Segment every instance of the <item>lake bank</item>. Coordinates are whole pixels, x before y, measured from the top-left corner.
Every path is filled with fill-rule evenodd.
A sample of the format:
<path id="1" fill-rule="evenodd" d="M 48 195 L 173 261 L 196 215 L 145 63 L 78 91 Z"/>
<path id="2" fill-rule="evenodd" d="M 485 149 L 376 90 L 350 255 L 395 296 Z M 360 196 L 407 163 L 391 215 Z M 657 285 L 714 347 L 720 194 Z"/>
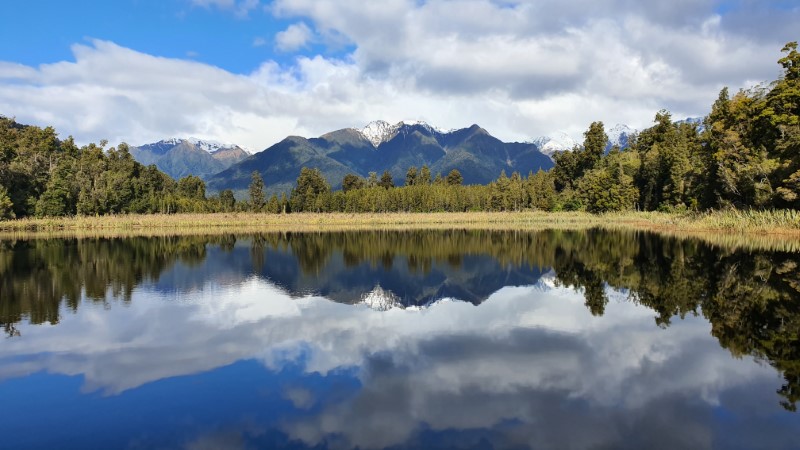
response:
<path id="1" fill-rule="evenodd" d="M 220 228 L 257 228 L 295 230 L 301 231 L 314 229 L 331 230 L 383 227 L 417 227 L 422 228 L 443 226 L 535 229 L 585 227 L 609 227 L 641 230 L 703 232 L 722 230 L 762 234 L 788 234 L 800 236 L 800 212 L 794 210 L 748 211 L 725 210 L 705 213 L 690 213 L 632 212 L 597 214 L 581 212 L 530 212 L 399 213 L 301 213 L 287 214 L 241 213 L 177 214 L 87 216 L 48 218 L 34 218 L 0 221 L 0 231 L 8 232 L 23 231 L 140 230 L 166 229 L 174 231 Z"/>
<path id="2" fill-rule="evenodd" d="M 732 210 L 704 213 L 681 214 L 654 212 L 631 212 L 602 214 L 598 215 L 581 212 L 477 212 L 455 213 L 384 213 L 362 214 L 332 213 L 300 213 L 280 215 L 257 213 L 236 213 L 102 216 L 96 217 L 33 218 L 0 222 L 0 239 L 10 239 L 48 237 L 104 237 L 185 235 L 275 232 L 313 232 L 382 229 L 390 230 L 431 229 L 541 230 L 550 229 L 562 229 L 569 230 L 595 228 L 636 231 L 647 231 L 679 237 L 697 237 L 724 246 L 771 248 L 800 248 L 800 213 L 792 210 L 762 211 L 739 211 Z"/>

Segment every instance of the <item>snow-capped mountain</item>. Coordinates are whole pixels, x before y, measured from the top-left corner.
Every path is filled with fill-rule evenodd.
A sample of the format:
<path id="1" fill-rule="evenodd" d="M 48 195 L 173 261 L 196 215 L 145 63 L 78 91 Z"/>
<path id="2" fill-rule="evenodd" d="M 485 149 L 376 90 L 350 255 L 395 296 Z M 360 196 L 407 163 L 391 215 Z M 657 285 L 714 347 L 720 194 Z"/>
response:
<path id="1" fill-rule="evenodd" d="M 363 128 L 354 129 L 359 132 L 377 148 L 381 144 L 390 140 L 396 136 L 405 126 L 409 127 L 418 126 L 422 127 L 432 133 L 447 134 L 455 130 L 444 130 L 434 127 L 423 121 L 411 120 L 407 120 L 401 121 L 395 124 L 391 124 L 382 120 L 377 120 L 371 122 Z"/>
<path id="2" fill-rule="evenodd" d="M 504 142 L 494 137 L 486 130 L 476 124 L 457 130 L 444 131 L 421 121 L 404 121 L 393 124 L 383 121 L 375 121 L 363 128 L 348 128 L 337 130 L 312 138 L 291 136 L 209 178 L 207 187 L 210 192 L 220 192 L 225 189 L 231 189 L 242 195 L 250 182 L 253 171 L 258 171 L 264 179 L 267 195 L 291 192 L 303 167 L 319 169 L 333 189 L 339 189 L 344 177 L 351 174 L 367 178 L 372 171 L 381 174 L 388 171 L 397 186 L 403 183 L 409 167 L 428 167 L 432 174 L 446 175 L 455 169 L 461 173 L 464 184 L 485 184 L 497 178 L 504 171 L 525 173 L 551 169 L 553 161 L 530 143 Z"/>
<path id="3" fill-rule="evenodd" d="M 550 136 L 543 136 L 530 141 L 538 147 L 540 152 L 544 153 L 552 159 L 555 152 L 567 151 L 571 151 L 574 147 L 582 145 L 564 132 L 559 132 Z M 624 124 L 618 124 L 606 131 L 608 138 L 608 142 L 605 151 L 609 151 L 615 144 L 621 148 L 626 148 L 630 137 L 638 131 Z"/>
<path id="4" fill-rule="evenodd" d="M 221 150 L 234 149 L 240 149 L 246 153 L 251 154 L 248 150 L 237 145 L 228 143 L 228 144 L 213 140 L 205 140 L 192 137 L 187 138 L 173 138 L 162 140 L 154 144 L 146 144 L 151 146 L 160 145 L 167 147 L 173 147 L 186 142 L 197 148 L 212 154 Z"/>
<path id="5" fill-rule="evenodd" d="M 145 165 L 155 164 L 159 169 L 176 179 L 189 175 L 194 175 L 204 178 L 219 172 L 247 158 L 251 154 L 246 150 L 235 144 L 226 144 L 215 141 L 192 138 L 169 138 L 150 144 L 130 148 L 131 154 L 136 160 Z"/>
<path id="6" fill-rule="evenodd" d="M 551 136 L 546 136 L 538 137 L 530 142 L 534 144 L 538 147 L 539 151 L 552 159 L 553 155 L 557 152 L 564 151 L 571 151 L 578 143 L 570 136 L 563 132 L 559 132 Z"/>
<path id="7" fill-rule="evenodd" d="M 394 308 L 404 308 L 403 304 L 401 303 L 396 295 L 389 291 L 384 290 L 380 285 L 376 285 L 373 290 L 363 295 L 359 303 L 367 306 L 371 309 L 378 311 L 387 311 Z"/>
<path id="8" fill-rule="evenodd" d="M 381 120 L 378 120 L 371 122 L 363 128 L 357 130 L 377 148 L 380 144 L 389 140 L 396 135 L 398 129 L 400 124 L 392 125 L 385 121 Z"/>
<path id="9" fill-rule="evenodd" d="M 618 124 L 606 131 L 608 138 L 607 150 L 610 150 L 614 146 L 618 146 L 621 148 L 627 147 L 629 138 L 638 131 L 624 124 Z"/>

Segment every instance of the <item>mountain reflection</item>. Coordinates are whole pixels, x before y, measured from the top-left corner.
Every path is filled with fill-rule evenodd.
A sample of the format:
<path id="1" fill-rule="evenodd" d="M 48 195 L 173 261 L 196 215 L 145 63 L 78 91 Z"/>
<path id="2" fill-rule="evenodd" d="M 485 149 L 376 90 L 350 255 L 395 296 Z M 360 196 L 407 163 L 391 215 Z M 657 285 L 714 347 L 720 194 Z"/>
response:
<path id="1" fill-rule="evenodd" d="M 534 233 L 476 231 L 312 233 L 279 233 L 243 236 L 135 238 L 115 239 L 29 240 L 0 243 L 0 319 L 8 335 L 19 334 L 16 324 L 25 317 L 32 323 L 58 323 L 62 300 L 74 312 L 84 292 L 87 301 L 106 302 L 109 297 L 129 302 L 134 288 L 145 281 L 155 282 L 164 289 L 179 290 L 199 288 L 210 279 L 220 279 L 225 275 L 240 281 L 253 272 L 272 281 L 296 296 L 312 293 L 343 303 L 355 303 L 378 286 L 404 306 L 420 306 L 447 297 L 478 304 L 504 286 L 535 284 L 547 267 L 556 270 L 556 284 L 581 288 L 591 313 L 602 316 L 606 303 L 605 285 L 629 290 L 631 299 L 656 311 L 658 325 L 668 326 L 673 317 L 701 313 L 712 323 L 712 334 L 735 355 L 752 355 L 766 360 L 785 374 L 787 383 L 780 389 L 787 408 L 793 408 L 800 394 L 800 272 L 797 268 L 800 257 L 797 253 L 759 252 L 717 248 L 699 241 L 660 237 L 653 234 L 592 230 L 583 232 L 551 231 Z"/>

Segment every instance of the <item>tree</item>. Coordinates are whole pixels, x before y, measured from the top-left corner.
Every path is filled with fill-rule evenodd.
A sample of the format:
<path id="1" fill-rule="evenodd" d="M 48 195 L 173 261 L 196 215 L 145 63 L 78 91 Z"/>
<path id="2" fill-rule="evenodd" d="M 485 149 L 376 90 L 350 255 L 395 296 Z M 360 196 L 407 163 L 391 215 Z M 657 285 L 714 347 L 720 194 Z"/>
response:
<path id="1" fill-rule="evenodd" d="M 418 172 L 416 167 L 414 166 L 410 166 L 406 174 L 405 185 L 406 186 L 412 186 L 418 184 Z"/>
<path id="2" fill-rule="evenodd" d="M 205 200 L 205 184 L 203 180 L 196 176 L 192 175 L 188 175 L 178 180 L 178 194 L 189 199 L 200 200 Z"/>
<path id="3" fill-rule="evenodd" d="M 224 189 L 226 190 L 221 191 L 219 196 L 220 202 L 221 207 L 224 212 L 230 212 L 235 210 L 236 200 L 234 196 L 233 191 L 229 189 Z"/>
<path id="4" fill-rule="evenodd" d="M 463 182 L 463 177 L 457 169 L 452 169 L 449 173 L 446 178 L 447 184 L 453 186 L 457 185 L 461 185 Z"/>
<path id="5" fill-rule="evenodd" d="M 419 175 L 417 180 L 417 184 L 424 185 L 429 185 L 432 183 L 432 179 L 430 170 L 427 165 L 423 165 L 420 170 Z"/>
<path id="6" fill-rule="evenodd" d="M 779 206 L 800 208 L 800 54 L 797 42 L 788 42 L 781 51 L 786 55 L 778 61 L 784 70 L 782 78 L 777 81 L 766 97 L 758 118 L 765 128 L 758 130 L 761 138 L 755 140 L 766 148 L 771 157 L 775 158 L 778 164 L 771 178 L 777 194 Z"/>
<path id="7" fill-rule="evenodd" d="M 311 169 L 304 166 L 296 182 L 296 187 L 292 190 L 290 201 L 292 212 L 312 211 L 321 212 L 325 207 L 317 201 L 324 195 L 330 193 L 330 186 L 323 176 L 319 169 Z"/>
<path id="8" fill-rule="evenodd" d="M 596 166 L 605 153 L 606 146 L 608 141 L 608 137 L 605 132 L 603 122 L 598 121 L 590 124 L 589 129 L 584 134 L 584 140 L 583 151 L 581 152 L 582 158 L 582 171 L 583 173 L 596 167 Z"/>
<path id="9" fill-rule="evenodd" d="M 366 187 L 371 188 L 378 186 L 379 182 L 376 172 L 369 172 L 368 177 L 366 183 Z"/>
<path id="10" fill-rule="evenodd" d="M 266 199 L 264 191 L 264 182 L 262 177 L 259 172 L 253 171 L 251 175 L 251 182 L 248 189 L 251 207 L 254 212 L 258 212 L 262 211 L 266 204 Z"/>
<path id="11" fill-rule="evenodd" d="M 343 177 L 342 183 L 342 191 L 346 192 L 357 189 L 361 189 L 365 186 L 365 182 L 360 176 L 353 174 L 348 174 Z"/>
<path id="12" fill-rule="evenodd" d="M 382 175 L 378 184 L 379 186 L 384 188 L 385 189 L 389 189 L 394 187 L 394 183 L 391 175 L 389 171 L 385 170 Z"/>
<path id="13" fill-rule="evenodd" d="M 525 183 L 525 187 L 530 207 L 538 210 L 547 211 L 551 211 L 555 205 L 556 194 L 552 174 L 541 169 L 535 174 L 529 174 Z"/>
<path id="14" fill-rule="evenodd" d="M 0 185 L 0 220 L 4 220 L 11 219 L 15 218 L 15 214 L 13 210 L 13 203 L 12 203 L 7 190 L 4 186 Z"/>

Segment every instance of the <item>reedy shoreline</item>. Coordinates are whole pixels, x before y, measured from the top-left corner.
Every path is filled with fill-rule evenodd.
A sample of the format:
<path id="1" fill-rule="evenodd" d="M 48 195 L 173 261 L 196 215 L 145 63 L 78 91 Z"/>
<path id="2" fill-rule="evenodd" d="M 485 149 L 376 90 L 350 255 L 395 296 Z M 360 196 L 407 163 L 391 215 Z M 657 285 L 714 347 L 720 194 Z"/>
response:
<path id="1" fill-rule="evenodd" d="M 800 238 L 800 211 L 791 210 L 747 211 L 726 210 L 701 213 L 626 212 L 620 213 L 592 214 L 581 212 L 532 212 L 396 213 L 304 213 L 282 214 L 254 213 L 218 213 L 202 214 L 86 216 L 53 218 L 34 218 L 0 221 L 0 233 L 104 232 L 116 231 L 126 234 L 194 234 L 210 232 L 293 231 L 327 231 L 359 229 L 401 229 L 456 228 L 527 230 L 562 228 L 569 229 L 594 228 L 624 229 L 644 231 L 696 233 L 722 232 L 755 235 L 781 235 Z"/>

